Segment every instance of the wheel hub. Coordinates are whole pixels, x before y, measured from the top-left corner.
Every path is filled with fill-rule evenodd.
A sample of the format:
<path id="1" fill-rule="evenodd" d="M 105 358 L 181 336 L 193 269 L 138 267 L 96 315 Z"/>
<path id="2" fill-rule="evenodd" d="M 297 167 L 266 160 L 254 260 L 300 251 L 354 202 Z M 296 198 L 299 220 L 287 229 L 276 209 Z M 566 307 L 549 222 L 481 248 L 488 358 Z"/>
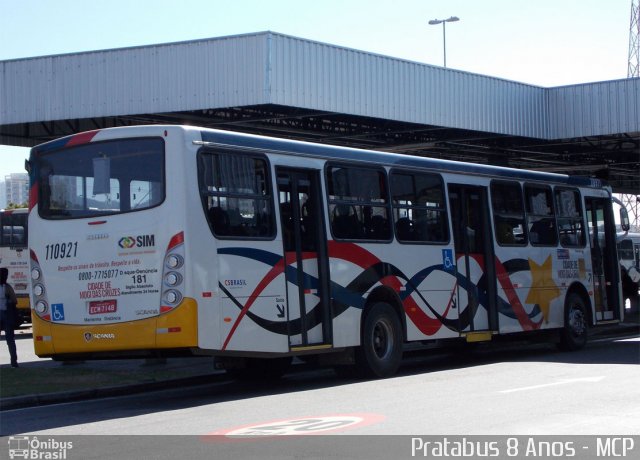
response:
<path id="1" fill-rule="evenodd" d="M 373 332 L 373 346 L 375 354 L 378 358 L 383 359 L 391 352 L 392 344 L 392 332 L 390 327 L 385 321 L 379 321 L 375 326 Z"/>
<path id="2" fill-rule="evenodd" d="M 569 313 L 569 322 L 572 333 L 577 336 L 582 335 L 585 331 L 585 319 L 582 310 L 576 308 L 572 308 Z"/>

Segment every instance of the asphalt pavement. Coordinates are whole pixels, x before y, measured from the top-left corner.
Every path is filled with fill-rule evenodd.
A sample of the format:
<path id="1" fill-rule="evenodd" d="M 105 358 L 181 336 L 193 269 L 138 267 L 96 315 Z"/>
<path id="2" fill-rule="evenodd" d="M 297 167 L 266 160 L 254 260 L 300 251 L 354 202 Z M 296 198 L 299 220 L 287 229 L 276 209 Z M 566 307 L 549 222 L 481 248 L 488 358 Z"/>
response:
<path id="1" fill-rule="evenodd" d="M 0 410 L 4 410 L 88 399 L 132 394 L 140 392 L 199 384 L 212 379 L 226 379 L 225 371 L 215 370 L 212 357 L 181 357 L 161 359 L 127 359 L 78 361 L 66 363 L 37 357 L 33 351 L 31 331 L 28 326 L 24 326 L 16 332 L 16 338 L 20 368 L 14 371 L 19 372 L 21 368 L 59 368 L 70 367 L 100 370 L 100 372 L 117 371 L 134 371 L 144 375 L 144 370 L 161 369 L 182 377 L 150 382 L 146 379 L 131 384 L 107 387 L 97 386 L 80 390 L 43 394 L 34 394 L 0 399 Z M 636 312 L 625 316 L 625 320 L 619 324 L 600 326 L 590 330 L 590 339 L 640 334 L 640 314 Z M 6 344 L 0 344 L 0 367 L 4 368 L 9 367 L 9 358 Z M 4 342 L 4 334 L 1 341 Z"/>

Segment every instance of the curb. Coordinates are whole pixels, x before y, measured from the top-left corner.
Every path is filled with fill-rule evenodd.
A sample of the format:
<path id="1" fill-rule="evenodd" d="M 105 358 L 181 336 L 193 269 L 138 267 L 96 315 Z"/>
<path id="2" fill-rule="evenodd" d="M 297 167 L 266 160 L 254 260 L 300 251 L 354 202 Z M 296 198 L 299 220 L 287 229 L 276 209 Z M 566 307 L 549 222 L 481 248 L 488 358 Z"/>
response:
<path id="1" fill-rule="evenodd" d="M 612 325 L 600 326 L 589 329 L 590 337 L 605 335 L 609 334 L 613 336 L 614 335 L 619 335 L 629 333 L 640 333 L 640 323 L 620 323 Z"/>
<path id="2" fill-rule="evenodd" d="M 127 395 L 140 393 L 148 391 L 155 391 L 169 389 L 184 386 L 194 386 L 199 384 L 210 383 L 213 381 L 221 381 L 227 379 L 226 374 L 220 372 L 205 374 L 189 377 L 161 381 L 157 381 L 82 390 L 76 390 L 65 392 L 50 393 L 20 396 L 0 399 L 0 411 L 55 404 Z"/>

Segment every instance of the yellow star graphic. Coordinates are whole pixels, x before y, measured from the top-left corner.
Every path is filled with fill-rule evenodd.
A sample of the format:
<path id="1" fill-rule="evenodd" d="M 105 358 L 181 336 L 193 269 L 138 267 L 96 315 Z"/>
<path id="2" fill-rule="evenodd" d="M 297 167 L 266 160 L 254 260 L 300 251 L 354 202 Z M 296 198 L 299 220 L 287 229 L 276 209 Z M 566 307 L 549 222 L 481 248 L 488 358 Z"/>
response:
<path id="1" fill-rule="evenodd" d="M 526 299 L 526 303 L 537 304 L 542 311 L 545 322 L 548 322 L 549 311 L 551 301 L 562 293 L 554 281 L 552 275 L 552 259 L 549 255 L 546 260 L 540 266 L 529 257 L 529 262 L 532 278 L 532 284 L 528 295 Z"/>

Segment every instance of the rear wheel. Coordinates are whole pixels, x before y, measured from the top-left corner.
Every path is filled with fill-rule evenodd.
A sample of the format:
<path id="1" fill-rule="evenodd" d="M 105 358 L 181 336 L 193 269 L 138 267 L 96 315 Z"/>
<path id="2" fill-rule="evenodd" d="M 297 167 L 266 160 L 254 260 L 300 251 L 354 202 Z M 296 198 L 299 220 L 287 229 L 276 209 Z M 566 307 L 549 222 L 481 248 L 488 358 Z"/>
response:
<path id="1" fill-rule="evenodd" d="M 394 375 L 402 362 L 402 329 L 400 321 L 395 311 L 389 304 L 380 302 L 375 304 L 366 314 L 362 328 L 361 345 L 356 351 L 355 357 L 356 361 L 356 369 L 359 376 L 370 378 L 382 378 Z"/>
<path id="2" fill-rule="evenodd" d="M 565 309 L 564 327 L 561 331 L 560 336 L 559 348 L 562 350 L 571 351 L 577 350 L 582 348 L 586 345 L 588 334 L 588 319 L 586 306 L 581 296 L 575 293 L 571 293 L 567 298 Z"/>

